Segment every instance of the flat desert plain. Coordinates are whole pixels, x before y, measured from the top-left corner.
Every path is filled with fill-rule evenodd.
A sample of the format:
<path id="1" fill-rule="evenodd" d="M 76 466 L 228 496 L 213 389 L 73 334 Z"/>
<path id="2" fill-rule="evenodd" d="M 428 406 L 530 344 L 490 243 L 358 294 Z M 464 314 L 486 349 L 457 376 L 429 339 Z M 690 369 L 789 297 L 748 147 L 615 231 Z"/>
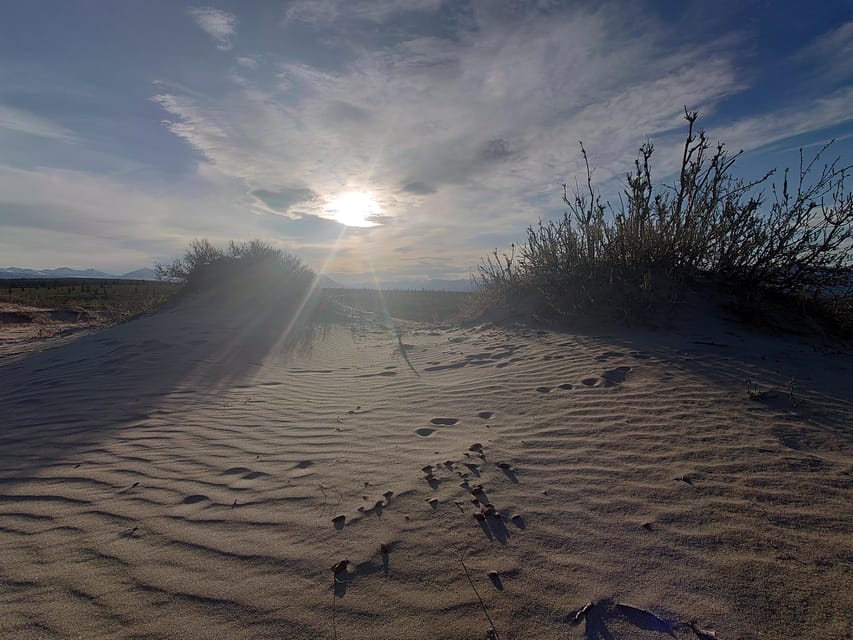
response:
<path id="1" fill-rule="evenodd" d="M 465 327 L 401 324 L 399 334 L 369 317 L 295 338 L 287 315 L 273 305 L 190 302 L 113 327 L 0 354 L 0 638 L 444 639 L 849 638 L 853 635 L 853 359 L 851 351 L 815 337 L 767 335 L 722 320 L 688 323 L 669 330 L 571 333 L 484 324 Z"/>

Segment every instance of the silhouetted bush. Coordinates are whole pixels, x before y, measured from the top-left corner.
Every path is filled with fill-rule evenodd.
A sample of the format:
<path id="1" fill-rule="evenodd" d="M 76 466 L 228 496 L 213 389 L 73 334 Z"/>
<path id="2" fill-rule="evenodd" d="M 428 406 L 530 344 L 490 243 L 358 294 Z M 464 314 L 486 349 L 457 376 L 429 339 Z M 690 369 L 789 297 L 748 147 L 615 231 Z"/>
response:
<path id="1" fill-rule="evenodd" d="M 204 239 L 191 242 L 185 251 L 184 256 L 167 265 L 155 263 L 155 271 L 159 279 L 183 283 L 188 291 L 211 290 L 222 290 L 233 288 L 245 290 L 251 285 L 258 294 L 295 293 L 310 289 L 316 281 L 316 275 L 296 257 L 259 240 L 237 243 L 232 241 L 224 251 Z"/>
<path id="2" fill-rule="evenodd" d="M 801 156 L 799 173 L 792 178 L 786 168 L 780 189 L 771 181 L 772 171 L 752 182 L 735 177 L 731 171 L 740 153 L 729 156 L 724 144 L 711 145 L 704 131 L 694 131 L 697 113 L 685 111 L 688 129 L 676 185 L 655 185 L 650 164 L 654 149 L 650 141 L 641 146 L 632 170 L 628 172 L 618 208 L 604 202 L 593 186 L 587 153 L 581 144 L 587 174 L 583 188 L 577 186 L 571 196 L 564 184 L 563 199 L 569 210 L 559 219 L 528 227 L 526 241 L 501 254 L 496 250 L 482 262 L 476 279 L 481 296 L 490 304 L 527 300 L 539 315 L 554 320 L 590 317 L 632 320 L 680 301 L 685 291 L 705 284 L 733 295 L 741 307 L 760 306 L 767 296 L 801 304 L 807 303 L 834 321 L 850 322 L 853 299 L 853 256 L 853 193 L 844 188 L 849 166 L 840 167 L 837 160 L 816 169 L 829 144 L 807 163 Z"/>

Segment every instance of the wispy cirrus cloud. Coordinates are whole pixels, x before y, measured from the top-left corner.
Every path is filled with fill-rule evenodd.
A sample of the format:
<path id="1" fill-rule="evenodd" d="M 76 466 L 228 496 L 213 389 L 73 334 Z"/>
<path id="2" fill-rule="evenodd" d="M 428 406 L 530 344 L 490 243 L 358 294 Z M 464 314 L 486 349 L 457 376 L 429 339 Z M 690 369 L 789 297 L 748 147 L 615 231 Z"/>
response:
<path id="1" fill-rule="evenodd" d="M 197 7 L 189 9 L 189 14 L 200 28 L 206 32 L 217 43 L 217 48 L 224 51 L 229 51 L 232 47 L 231 39 L 235 35 L 238 22 L 236 16 L 225 11 L 219 9 L 208 7 Z"/>
<path id="2" fill-rule="evenodd" d="M 104 19 L 52 30 L 39 8 L 21 5 L 20 17 L 51 33 L 57 49 L 34 46 L 0 23 L 0 72 L 4 91 L 0 121 L 0 253 L 27 256 L 39 236 L 90 250 L 79 255 L 111 256 L 109 246 L 158 257 L 196 236 L 217 240 L 261 236 L 299 253 L 319 269 L 333 253 L 332 271 L 435 277 L 464 276 L 486 251 L 518 239 L 527 224 L 562 213 L 561 186 L 583 172 L 577 140 L 585 141 L 598 186 L 615 195 L 640 143 L 653 139 L 658 177 L 675 168 L 684 131 L 682 105 L 701 111 L 700 124 L 735 149 L 761 150 L 743 160 L 775 162 L 793 134 L 806 145 L 820 139 L 829 127 L 844 141 L 851 130 L 853 23 L 829 7 L 813 5 L 805 22 L 753 3 L 722 3 L 711 11 L 694 2 L 672 4 L 665 13 L 657 2 L 553 0 L 293 0 L 283 5 L 232 2 L 220 8 L 200 3 L 134 10 L 135 23 L 123 8 L 106 8 Z M 344 230 L 326 211 L 327 202 L 346 191 L 371 191 L 382 210 L 379 227 Z M 134 33 L 144 24 L 163 24 L 164 45 L 154 50 Z M 72 31 L 98 42 L 98 48 L 69 47 L 64 39 Z M 103 51 L 121 51 L 103 66 Z M 97 30 L 109 22 L 110 34 Z"/>
<path id="3" fill-rule="evenodd" d="M 375 23 L 381 23 L 396 15 L 413 12 L 430 12 L 439 9 L 444 0 L 299 0 L 290 5 L 285 12 L 285 18 L 287 22 L 298 22 L 311 24 L 317 26 L 326 26 L 337 21 L 354 19 L 363 20 Z"/>
<path id="4" fill-rule="evenodd" d="M 75 137 L 70 130 L 48 119 L 27 111 L 0 104 L 0 129 L 18 133 L 53 139 L 69 143 L 75 141 Z"/>
<path id="5" fill-rule="evenodd" d="M 493 5 L 477 3 L 449 29 L 399 30 L 391 43 L 347 42 L 352 56 L 338 69 L 264 56 L 275 75 L 264 80 L 242 77 L 214 100 L 173 90 L 153 98 L 169 113 L 168 129 L 194 147 L 218 173 L 242 183 L 256 213 L 298 220 L 306 217 L 329 218 L 324 204 L 343 190 L 368 190 L 376 197 L 385 216 L 380 227 L 360 231 L 338 243 L 352 257 L 365 244 L 373 270 L 403 269 L 399 246 L 429 246 L 437 262 L 429 264 L 433 276 L 463 275 L 489 246 L 474 248 L 472 242 L 514 240 L 527 224 L 561 211 L 560 184 L 583 170 L 577 140 L 583 140 L 591 156 L 597 184 L 617 186 L 640 144 L 650 136 L 656 141 L 659 176 L 675 169 L 684 126 L 683 105 L 712 116 L 727 99 L 750 88 L 738 66 L 738 33 L 706 44 L 673 40 L 669 25 L 623 6 L 606 5 L 545 12 L 508 4 L 496 11 Z M 743 148 L 755 148 L 797 133 L 817 130 L 844 119 L 852 93 L 845 89 L 806 104 L 789 104 L 778 110 L 720 123 L 713 133 Z M 396 11 L 434 11 L 440 2 L 371 3 L 369 12 L 365 4 L 329 2 L 291 4 L 287 19 L 317 24 L 348 20 L 393 21 Z"/>
<path id="6" fill-rule="evenodd" d="M 836 28 L 824 34 L 805 47 L 794 56 L 795 60 L 814 68 L 818 75 L 827 80 L 838 81 L 850 78 L 853 74 L 853 19 L 841 24 Z"/>
<path id="7" fill-rule="evenodd" d="M 553 189 L 577 163 L 577 140 L 583 138 L 604 157 L 623 154 L 651 134 L 680 126 L 681 104 L 712 105 L 740 87 L 731 59 L 697 47 L 672 49 L 657 24 L 637 33 L 623 15 L 578 10 L 554 16 L 532 14 L 522 22 L 488 19 L 471 31 L 470 24 L 447 37 L 410 33 L 391 46 L 362 49 L 340 72 L 304 64 L 280 60 L 275 83 L 237 84 L 214 102 L 175 92 L 153 98 L 170 113 L 168 127 L 226 175 L 245 181 L 248 191 L 272 193 L 309 192 L 316 195 L 276 210 L 283 215 L 323 215 L 324 198 L 346 189 L 372 190 L 388 214 L 405 219 L 411 234 L 445 219 L 472 228 L 505 217 L 516 221 L 530 201 Z M 500 202 L 501 214 L 490 210 Z"/>

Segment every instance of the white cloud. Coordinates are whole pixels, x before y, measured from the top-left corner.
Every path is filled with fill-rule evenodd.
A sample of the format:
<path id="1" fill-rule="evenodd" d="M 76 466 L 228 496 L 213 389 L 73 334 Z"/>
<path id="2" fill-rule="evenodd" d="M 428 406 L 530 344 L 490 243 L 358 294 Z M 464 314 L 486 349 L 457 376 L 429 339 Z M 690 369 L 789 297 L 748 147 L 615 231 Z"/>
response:
<path id="1" fill-rule="evenodd" d="M 237 19 L 234 15 L 216 8 L 206 7 L 199 7 L 188 10 L 191 16 L 199 27 L 211 36 L 217 44 L 218 49 L 226 51 L 232 48 L 231 38 L 236 34 Z"/>
<path id="2" fill-rule="evenodd" d="M 813 69 L 812 73 L 820 76 L 825 81 L 833 81 L 842 80 L 853 75 L 853 20 L 849 20 L 817 38 L 794 57 L 795 60 L 810 65 Z"/>
<path id="3" fill-rule="evenodd" d="M 698 49 L 669 51 L 654 32 L 622 38 L 625 21 L 600 12 L 534 18 L 520 24 L 491 22 L 474 33 L 461 33 L 455 40 L 415 36 L 390 49 L 361 52 L 344 71 L 332 73 L 302 64 L 280 63 L 281 86 L 236 86 L 228 95 L 213 102 L 174 92 L 154 98 L 172 115 L 168 126 L 226 174 L 245 181 L 250 189 L 306 188 L 328 196 L 343 188 L 368 188 L 376 192 L 385 208 L 398 215 L 422 216 L 418 204 L 437 199 L 432 193 L 452 185 L 464 185 L 489 201 L 499 192 L 512 192 L 517 205 L 523 195 L 557 184 L 578 158 L 576 140 L 582 138 L 598 153 L 609 156 L 635 147 L 646 135 L 680 126 L 681 104 L 712 104 L 739 86 L 729 59 Z M 429 215 L 459 219 L 459 212 L 449 204 Z M 322 215 L 320 201 L 310 213 Z M 402 186 L 415 183 L 421 188 L 406 190 Z M 482 221 L 471 217 L 472 227 Z M 703 73 L 694 71 L 701 62 Z"/>
<path id="4" fill-rule="evenodd" d="M 66 142 L 74 142 L 75 138 L 71 131 L 47 119 L 29 112 L 0 104 L 0 129 L 4 129 L 19 133 L 54 139 Z"/>
<path id="5" fill-rule="evenodd" d="M 433 12 L 442 6 L 442 0 L 299 0 L 290 5 L 285 13 L 286 22 L 299 22 L 311 24 L 318 26 L 326 26 L 334 22 L 347 20 L 358 19 L 376 23 L 382 23 L 394 16 L 411 12 Z"/>
<path id="6" fill-rule="evenodd" d="M 236 59 L 237 64 L 242 67 L 249 69 L 256 69 L 259 64 L 259 59 L 255 56 L 238 56 Z"/>
<path id="7" fill-rule="evenodd" d="M 351 233 L 340 244 L 350 269 L 360 253 L 378 270 L 402 267 L 400 247 L 416 244 L 460 275 L 502 239 L 518 239 L 526 225 L 561 209 L 559 185 L 582 172 L 577 140 L 584 140 L 599 184 L 621 180 L 647 135 L 656 142 L 658 175 L 674 169 L 685 125 L 682 117 L 685 104 L 707 116 L 727 97 L 747 88 L 736 67 L 736 47 L 690 42 L 676 47 L 668 37 L 668 27 L 623 7 L 603 6 L 548 14 L 502 15 L 485 4 L 451 36 L 410 35 L 385 48 L 354 47 L 346 66 L 333 72 L 302 63 L 264 58 L 278 73 L 267 85 L 242 78 L 214 99 L 174 88 L 153 98 L 170 114 L 166 126 L 204 156 L 208 171 L 237 181 L 254 201 L 255 210 L 294 218 L 324 215 L 325 200 L 347 190 L 370 190 L 390 219 L 382 227 Z M 792 107 L 714 129 L 714 135 L 744 149 L 839 122 L 853 95 L 850 91 L 828 95 L 805 108 Z M 315 2 L 291 4 L 289 19 L 318 22 L 344 19 L 344 12 L 377 21 L 388 19 L 396 10 L 428 10 L 437 2 L 373 3 L 369 12 L 362 3 Z"/>
<path id="8" fill-rule="evenodd" d="M 748 117 L 715 129 L 714 136 L 724 141 L 729 141 L 734 148 L 747 150 L 759 148 L 788 138 L 842 124 L 853 120 L 853 86 L 816 98 L 808 103 L 784 107 L 777 111 Z"/>
<path id="9" fill-rule="evenodd" d="M 203 179 L 192 189 L 182 192 L 153 186 L 139 187 L 116 178 L 85 172 L 42 167 L 23 169 L 0 165 L 0 253 L 6 262 L 18 266 L 63 266 L 53 261 L 72 262 L 71 255 L 79 255 L 75 265 L 108 269 L 136 268 L 150 265 L 153 257 L 170 258 L 195 237 L 206 236 L 223 242 L 233 238 L 249 238 L 258 234 L 258 218 L 244 212 L 239 205 L 240 192 Z M 46 256 L 37 260 L 32 253 L 39 246 Z"/>

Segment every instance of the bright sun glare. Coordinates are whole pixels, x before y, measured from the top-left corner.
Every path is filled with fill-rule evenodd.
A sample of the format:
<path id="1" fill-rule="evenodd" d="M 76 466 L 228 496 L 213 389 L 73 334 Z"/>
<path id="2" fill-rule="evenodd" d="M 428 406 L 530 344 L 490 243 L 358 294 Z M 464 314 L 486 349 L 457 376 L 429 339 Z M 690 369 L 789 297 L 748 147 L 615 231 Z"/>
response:
<path id="1" fill-rule="evenodd" d="M 369 192 L 347 192 L 332 198 L 327 204 L 325 209 L 336 221 L 347 226 L 360 227 L 370 227 L 379 225 L 370 218 L 379 214 L 379 207 L 374 197 Z"/>

